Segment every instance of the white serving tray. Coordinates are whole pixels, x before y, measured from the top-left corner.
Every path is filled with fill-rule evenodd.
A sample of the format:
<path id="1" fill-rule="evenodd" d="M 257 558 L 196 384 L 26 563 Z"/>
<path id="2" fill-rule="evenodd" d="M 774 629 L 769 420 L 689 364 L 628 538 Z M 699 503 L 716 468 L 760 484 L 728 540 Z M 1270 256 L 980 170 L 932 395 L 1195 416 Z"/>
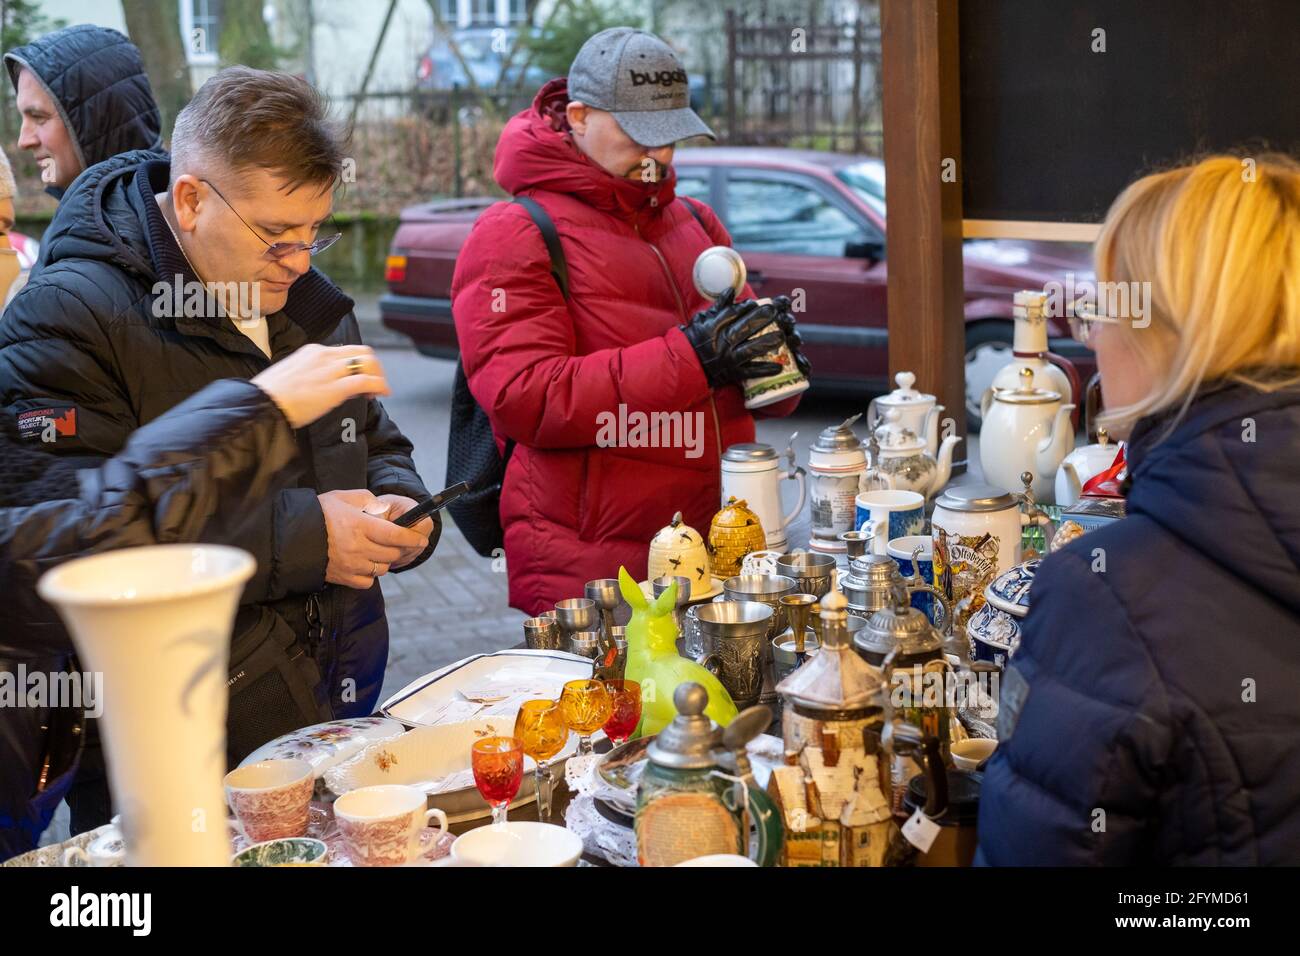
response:
<path id="1" fill-rule="evenodd" d="M 416 679 L 386 700 L 379 711 L 411 728 L 445 727 L 449 736 L 461 732 L 451 727 L 490 719 L 499 720 L 509 733 L 518 707 L 517 699 L 506 700 L 467 716 L 458 716 L 448 708 L 462 700 L 461 690 L 481 690 L 492 686 L 529 685 L 534 698 L 558 699 L 567 681 L 592 678 L 594 666 L 590 659 L 558 650 L 513 649 L 471 656 Z M 473 786 L 431 796 L 431 804 L 444 810 L 453 824 L 489 815 L 491 811 Z M 525 758 L 525 775 L 513 808 L 533 802 L 536 798 L 532 759 Z M 565 763 L 576 748 L 577 739 L 571 736 L 563 751 L 551 762 L 557 779 L 563 779 Z M 465 741 L 450 745 L 453 752 L 462 753 L 467 766 L 469 748 Z M 597 731 L 592 740 L 604 738 L 603 732 Z"/>
<path id="2" fill-rule="evenodd" d="M 511 649 L 488 654 L 473 655 L 415 680 L 386 700 L 379 710 L 383 715 L 400 721 L 409 727 L 432 726 L 460 722 L 477 717 L 505 717 L 507 710 L 512 721 L 519 702 L 503 701 L 501 706 L 489 706 L 472 713 L 456 713 L 454 708 L 466 709 L 461 692 L 479 690 L 497 686 L 504 690 L 528 684 L 534 697 L 558 699 L 566 681 L 591 678 L 594 663 L 589 659 L 558 650 Z"/>

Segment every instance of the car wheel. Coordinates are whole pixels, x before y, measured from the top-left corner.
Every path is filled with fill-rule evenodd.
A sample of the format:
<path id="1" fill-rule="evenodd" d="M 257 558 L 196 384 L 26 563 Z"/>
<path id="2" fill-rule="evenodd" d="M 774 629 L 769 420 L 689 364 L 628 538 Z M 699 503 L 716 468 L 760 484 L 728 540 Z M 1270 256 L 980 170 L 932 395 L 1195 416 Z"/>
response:
<path id="1" fill-rule="evenodd" d="M 981 399 L 998 372 L 1013 360 L 1013 327 L 1010 321 L 986 320 L 969 325 L 966 330 L 965 378 L 967 423 L 968 432 L 977 433 L 981 426 Z"/>

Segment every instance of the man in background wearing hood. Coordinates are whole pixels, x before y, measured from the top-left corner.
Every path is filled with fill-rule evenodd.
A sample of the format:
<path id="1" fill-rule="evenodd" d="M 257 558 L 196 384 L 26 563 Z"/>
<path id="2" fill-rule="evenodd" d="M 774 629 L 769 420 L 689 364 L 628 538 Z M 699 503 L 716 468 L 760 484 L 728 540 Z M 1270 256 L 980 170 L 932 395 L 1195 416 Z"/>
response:
<path id="1" fill-rule="evenodd" d="M 31 151 L 41 168 L 48 192 L 60 199 L 78 175 L 88 167 L 130 150 L 162 150 L 161 119 L 139 50 L 124 35 L 112 29 L 83 24 L 56 31 L 6 53 L 3 59 L 14 87 L 22 120 L 18 147 Z"/>

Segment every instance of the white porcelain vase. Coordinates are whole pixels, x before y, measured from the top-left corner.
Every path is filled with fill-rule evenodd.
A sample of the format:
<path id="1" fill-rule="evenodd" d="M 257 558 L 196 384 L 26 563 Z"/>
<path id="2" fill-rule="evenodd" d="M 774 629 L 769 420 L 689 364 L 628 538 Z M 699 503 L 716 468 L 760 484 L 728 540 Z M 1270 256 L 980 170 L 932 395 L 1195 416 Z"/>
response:
<path id="1" fill-rule="evenodd" d="M 52 570 L 39 579 L 38 592 L 59 611 L 70 632 L 84 669 L 102 674 L 103 704 L 101 727 L 105 738 L 114 806 L 119 812 L 130 866 L 228 866 L 232 849 L 227 829 L 222 780 L 226 767 L 227 671 L 230 635 L 242 588 L 256 568 L 252 556 L 237 548 L 203 545 L 163 545 L 128 549 L 74 560 Z"/>

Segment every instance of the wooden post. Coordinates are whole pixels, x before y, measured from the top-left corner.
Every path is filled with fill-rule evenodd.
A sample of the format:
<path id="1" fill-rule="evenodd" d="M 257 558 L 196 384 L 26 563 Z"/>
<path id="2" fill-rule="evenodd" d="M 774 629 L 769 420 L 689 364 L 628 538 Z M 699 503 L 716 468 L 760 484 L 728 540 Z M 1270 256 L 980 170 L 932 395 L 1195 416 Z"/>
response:
<path id="1" fill-rule="evenodd" d="M 917 374 L 916 388 L 935 394 L 955 426 L 954 434 L 966 435 L 965 410 L 962 232 L 957 0 L 881 0 L 882 50 L 881 86 L 888 207 L 887 225 L 889 374 L 907 370 Z M 965 459 L 964 445 L 957 446 L 955 458 Z M 951 169 L 953 182 L 944 182 L 944 169 Z"/>

